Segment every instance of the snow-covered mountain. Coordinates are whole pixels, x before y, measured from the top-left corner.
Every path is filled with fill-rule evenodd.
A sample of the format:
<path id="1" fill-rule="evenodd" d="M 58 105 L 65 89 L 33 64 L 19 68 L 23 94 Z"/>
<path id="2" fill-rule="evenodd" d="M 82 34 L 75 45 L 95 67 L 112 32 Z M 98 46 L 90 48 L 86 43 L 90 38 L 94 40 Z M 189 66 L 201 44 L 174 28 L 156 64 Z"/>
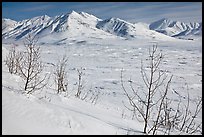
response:
<path id="1" fill-rule="evenodd" d="M 16 23 L 18 23 L 16 21 L 9 19 L 4 19 L 6 18 L 2 19 L 2 34 L 11 30 L 14 28 Z"/>
<path id="2" fill-rule="evenodd" d="M 164 35 L 152 30 L 150 30 L 146 27 L 140 23 L 137 23 L 133 24 L 118 18 L 110 18 L 105 20 L 99 21 L 96 27 L 105 31 L 112 34 L 123 37 L 130 38 L 136 38 L 153 39 L 167 39 L 170 37 L 167 37 Z"/>
<path id="3" fill-rule="evenodd" d="M 46 15 L 36 17 L 29 19 L 24 20 L 17 22 L 12 20 L 6 19 L 2 19 L 2 40 L 20 40 L 24 39 L 27 35 L 31 34 L 32 36 L 36 36 L 39 38 L 47 40 L 47 39 L 57 41 L 65 40 L 72 37 L 80 37 L 101 39 L 106 38 L 114 38 L 118 37 L 128 39 L 140 39 L 163 40 L 171 40 L 175 39 L 169 36 L 193 34 L 194 35 L 201 34 L 200 29 L 202 32 L 202 25 L 197 23 L 188 25 L 178 22 L 174 22 L 167 20 L 161 20 L 150 25 L 150 29 L 143 23 L 130 23 L 124 20 L 117 18 L 111 18 L 103 20 L 98 18 L 93 15 L 83 12 L 78 13 L 74 11 L 66 14 L 59 15 L 54 17 L 50 17 Z"/>
<path id="4" fill-rule="evenodd" d="M 40 16 L 36 17 L 17 22 L 14 28 L 7 31 L 2 32 L 2 38 L 5 39 L 11 38 L 17 40 L 21 39 L 28 35 L 29 34 L 33 35 L 37 35 L 40 37 L 41 37 L 54 33 L 65 32 L 67 31 L 72 32 L 76 34 L 78 31 L 82 31 L 82 26 L 90 29 L 90 31 L 95 29 L 95 26 L 98 20 L 101 20 L 94 16 L 83 12 L 79 13 L 72 11 L 71 13 L 63 14 L 58 16 L 52 17 L 46 16 L 48 15 Z M 73 31 L 68 31 L 71 30 Z"/>
<path id="5" fill-rule="evenodd" d="M 24 21 L 15 22 L 15 26 L 10 27 L 9 29 L 5 29 L 2 33 L 2 39 L 21 40 L 29 34 L 36 35 L 40 38 L 46 37 L 50 37 L 50 35 L 53 35 L 54 39 L 62 39 L 70 37 L 79 36 L 84 36 L 98 38 L 122 37 L 123 38 L 141 38 L 166 40 L 167 39 L 173 39 L 165 35 L 159 33 L 153 30 L 149 30 L 145 25 L 141 25 L 141 23 L 137 23 L 133 24 L 118 18 L 112 18 L 103 20 L 98 18 L 93 15 L 83 12 L 78 13 L 74 11 L 70 13 L 64 14 L 58 16 L 52 17 L 47 16 L 47 15 L 35 17 L 30 19 L 22 20 Z M 6 24 L 13 24 L 13 20 Z M 57 38 L 56 36 L 57 33 Z"/>
<path id="6" fill-rule="evenodd" d="M 170 36 L 175 37 L 192 36 L 201 36 L 202 34 L 202 23 L 195 23 L 197 22 L 191 23 L 193 22 L 187 23 L 176 21 L 175 21 L 165 18 L 162 19 L 157 21 L 150 24 L 149 27 L 152 30 L 156 30 L 156 31 L 164 34 Z"/>

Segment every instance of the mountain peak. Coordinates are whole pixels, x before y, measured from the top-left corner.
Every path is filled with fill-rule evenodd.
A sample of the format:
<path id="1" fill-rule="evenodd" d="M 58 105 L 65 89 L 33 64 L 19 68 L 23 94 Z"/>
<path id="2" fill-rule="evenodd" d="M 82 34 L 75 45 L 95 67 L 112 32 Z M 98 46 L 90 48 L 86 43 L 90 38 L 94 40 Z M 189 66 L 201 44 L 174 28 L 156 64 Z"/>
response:
<path id="1" fill-rule="evenodd" d="M 73 10 L 68 14 L 73 15 L 79 15 L 79 13 Z"/>
<path id="2" fill-rule="evenodd" d="M 94 16 L 90 14 L 85 12 L 79 12 L 80 15 L 89 16 Z"/>
<path id="3" fill-rule="evenodd" d="M 122 19 L 115 17 L 111 17 L 111 18 L 104 20 L 107 22 L 116 22 L 120 23 L 118 22 L 123 23 L 131 25 L 134 25 Z"/>
<path id="4" fill-rule="evenodd" d="M 159 20 L 152 23 L 153 24 L 163 24 L 168 25 L 174 22 L 176 22 L 168 18 L 163 18 Z"/>
<path id="5" fill-rule="evenodd" d="M 94 15 L 84 12 L 80 12 L 79 14 L 86 18 L 90 17 L 94 18 L 92 17 L 96 18 Z"/>
<path id="6" fill-rule="evenodd" d="M 10 21 L 15 22 L 17 21 L 7 18 L 2 18 L 2 21 Z"/>
<path id="7" fill-rule="evenodd" d="M 36 21 L 36 20 L 42 20 L 42 21 L 45 21 L 51 19 L 51 17 L 48 16 L 48 15 L 37 16 L 30 19 L 23 20 L 22 22 L 27 22 L 27 21 L 31 21 L 32 22 L 32 21 Z M 31 21 L 31 20 L 33 20 Z"/>
<path id="8" fill-rule="evenodd" d="M 170 19 L 165 17 L 159 20 L 160 21 L 170 21 Z"/>
<path id="9" fill-rule="evenodd" d="M 116 17 L 112 17 L 110 18 L 109 19 L 109 20 L 116 21 L 125 21 L 121 19 Z"/>
<path id="10" fill-rule="evenodd" d="M 43 18 L 51 18 L 51 17 L 45 14 L 44 16 L 43 14 Z"/>

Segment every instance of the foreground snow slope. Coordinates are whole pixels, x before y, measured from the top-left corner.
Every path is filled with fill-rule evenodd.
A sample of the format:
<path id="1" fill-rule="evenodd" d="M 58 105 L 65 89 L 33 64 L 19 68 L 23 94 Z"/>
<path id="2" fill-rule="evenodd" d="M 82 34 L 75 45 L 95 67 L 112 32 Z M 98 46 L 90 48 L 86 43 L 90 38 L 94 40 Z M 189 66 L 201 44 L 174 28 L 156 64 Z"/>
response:
<path id="1" fill-rule="evenodd" d="M 2 51 L 2 134 L 137 134 L 142 134 L 143 128 L 143 123 L 136 119 L 132 119 L 132 114 L 125 108 L 124 104 L 128 106 L 128 102 L 121 87 L 120 78 L 121 69 L 124 68 L 124 83 L 128 90 L 129 85 L 128 80 L 130 79 L 136 82 L 135 88 L 141 91 L 142 89 L 146 90 L 140 74 L 141 59 L 145 61 L 149 49 L 155 41 L 140 40 L 106 39 L 101 40 L 93 39 L 88 39 L 86 42 L 80 41 L 83 37 L 78 37 L 78 39 L 71 39 L 67 40 L 67 44 L 53 44 L 45 43 L 41 45 L 42 57 L 42 62 L 46 65 L 44 73 L 52 73 L 54 68 L 52 64 L 56 64 L 57 60 L 61 58 L 65 53 L 69 59 L 67 71 L 69 77 L 68 96 L 56 94 L 54 80 L 52 75 L 46 88 L 31 95 L 22 94 L 23 83 L 21 78 L 16 75 L 8 73 L 7 67 L 5 66 L 4 61 L 9 49 L 12 44 L 3 44 Z M 195 102 L 196 98 L 202 95 L 202 41 L 189 41 L 181 40 L 179 41 L 164 41 L 158 43 L 159 48 L 165 56 L 160 68 L 167 70 L 169 75 L 174 74 L 169 97 L 175 100 L 180 98 L 183 103 L 187 102 L 186 98 L 187 96 L 185 83 L 188 83 L 191 100 L 191 102 Z M 85 73 L 82 78 L 85 84 L 84 92 L 91 90 L 100 93 L 97 102 L 91 103 L 90 97 L 83 101 L 73 97 L 77 89 L 77 81 L 78 77 L 76 69 L 84 68 L 83 72 Z M 202 122 L 202 114 L 199 114 L 197 120 Z M 21 51 L 24 47 L 20 44 L 17 48 Z M 196 108 L 191 105 L 190 109 Z M 170 134 L 179 134 L 174 132 Z M 177 93 L 173 92 L 175 89 Z"/>
<path id="2" fill-rule="evenodd" d="M 19 86 L 22 85 L 21 78 L 17 76 L 9 74 L 4 64 L 2 64 L 3 68 L 2 87 L 2 106 L 3 111 L 2 115 L 3 123 L 2 128 L 3 134 L 125 134 L 130 130 L 134 130 L 140 132 L 136 129 L 140 129 L 142 125 L 138 124 L 131 120 L 121 120 L 121 114 L 116 110 L 101 107 L 100 105 L 95 105 L 72 97 L 68 98 L 54 94 L 54 91 L 47 95 L 48 99 L 39 99 L 43 95 L 36 94 L 35 96 L 31 96 L 27 97 L 21 94 L 22 90 Z M 3 56 L 8 52 L 3 46 Z M 48 101 L 50 97 L 51 98 L 51 102 Z"/>

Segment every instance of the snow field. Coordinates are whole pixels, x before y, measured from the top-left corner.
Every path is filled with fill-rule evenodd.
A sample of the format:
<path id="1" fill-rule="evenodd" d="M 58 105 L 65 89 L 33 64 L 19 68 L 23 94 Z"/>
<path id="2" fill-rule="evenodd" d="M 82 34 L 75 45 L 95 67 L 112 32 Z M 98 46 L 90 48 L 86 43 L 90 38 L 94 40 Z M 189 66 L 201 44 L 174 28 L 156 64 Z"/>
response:
<path id="1" fill-rule="evenodd" d="M 152 41 L 136 40 L 124 41 L 123 39 L 111 40 L 113 41 L 92 39 L 84 43 L 78 43 L 77 41 L 67 40 L 71 44 L 57 45 L 45 44 L 41 45 L 42 56 L 42 60 L 45 65 L 45 69 L 44 73 L 50 73 L 51 76 L 47 87 L 31 95 L 22 94 L 22 79 L 18 76 L 9 74 L 6 66 L 3 61 L 8 53 L 9 45 L 3 44 L 2 51 L 2 120 L 2 126 L 3 134 L 142 134 L 144 124 L 136 119 L 132 120 L 132 113 L 127 110 L 124 105 L 128 105 L 128 101 L 122 89 L 120 79 L 121 70 L 124 69 L 123 78 L 126 89 L 130 89 L 128 79 L 134 81 L 135 88 L 141 93 L 146 90 L 143 83 L 140 71 L 141 63 L 141 58 L 145 64 L 149 49 L 152 45 Z M 169 75 L 174 74 L 171 86 L 171 93 L 169 93 L 169 98 L 180 99 L 186 103 L 186 89 L 185 82 L 188 83 L 189 91 L 192 102 L 196 100 L 197 96 L 202 96 L 202 53 L 201 48 L 203 44 L 198 41 L 191 42 L 179 40 L 175 41 L 158 42 L 158 47 L 164 55 L 164 59 L 161 66 Z M 65 53 L 68 58 L 68 79 L 69 83 L 68 88 L 68 95 L 63 94 L 59 95 L 56 94 L 54 79 L 52 73 L 54 69 L 54 65 Z M 83 101 L 74 97 L 77 89 L 77 81 L 78 77 L 76 69 L 82 68 L 85 74 L 82 78 L 85 84 L 84 93 L 91 89 L 96 92 L 100 92 L 99 97 L 96 103 L 92 103 L 89 99 Z M 198 120 L 202 120 L 202 114 L 199 114 Z M 19 50 L 24 50 L 20 44 Z M 192 105 L 190 109 L 195 108 Z"/>

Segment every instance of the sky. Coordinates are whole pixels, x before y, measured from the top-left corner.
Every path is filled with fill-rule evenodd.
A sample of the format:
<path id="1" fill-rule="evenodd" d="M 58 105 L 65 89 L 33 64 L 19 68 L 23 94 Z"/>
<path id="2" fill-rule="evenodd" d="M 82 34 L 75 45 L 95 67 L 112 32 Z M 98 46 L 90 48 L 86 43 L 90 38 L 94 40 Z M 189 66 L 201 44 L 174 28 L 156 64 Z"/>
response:
<path id="1" fill-rule="evenodd" d="M 77 12 L 82 12 L 80 11 L 86 12 L 95 16 L 102 19 L 106 19 L 112 17 L 117 17 L 122 19 L 133 23 L 138 22 L 150 23 L 158 20 L 164 18 L 168 18 L 174 20 L 186 22 L 202 22 L 202 2 L 2 2 L 2 17 L 12 19 L 18 21 L 38 16 L 47 15 L 53 17 L 59 15 L 68 13 L 73 10 Z"/>

